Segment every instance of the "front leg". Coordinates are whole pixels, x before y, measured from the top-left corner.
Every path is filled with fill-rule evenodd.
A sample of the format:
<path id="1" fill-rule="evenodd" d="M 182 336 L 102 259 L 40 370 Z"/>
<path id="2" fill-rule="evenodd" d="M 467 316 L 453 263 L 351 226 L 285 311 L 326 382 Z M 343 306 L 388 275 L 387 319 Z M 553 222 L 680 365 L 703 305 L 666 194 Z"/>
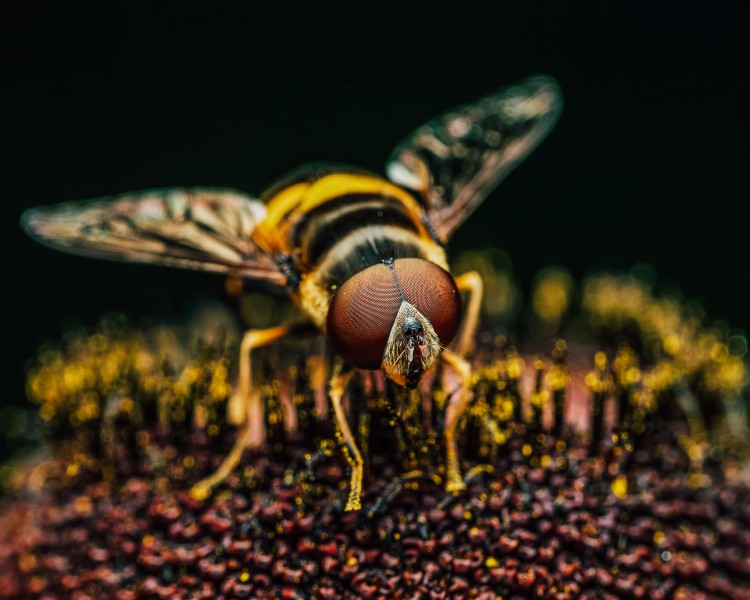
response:
<path id="1" fill-rule="evenodd" d="M 349 496 L 344 511 L 361 510 L 361 494 L 363 471 L 363 460 L 350 429 L 341 402 L 347 385 L 352 375 L 351 367 L 339 361 L 335 366 L 333 375 L 331 380 L 329 393 L 337 441 L 345 458 L 351 469 Z"/>
<path id="2" fill-rule="evenodd" d="M 474 271 L 470 271 L 455 278 L 456 285 L 459 291 L 467 293 L 469 297 L 461 329 L 458 337 L 453 345 L 454 351 L 462 357 L 473 350 L 483 295 L 483 282 L 478 272 Z"/>
<path id="3" fill-rule="evenodd" d="M 442 359 L 455 370 L 460 380 L 459 389 L 452 394 L 446 407 L 444 431 L 446 450 L 446 491 L 451 492 L 462 490 L 466 487 L 461 475 L 461 471 L 456 440 L 456 429 L 461 417 L 465 411 L 469 401 L 471 370 L 470 363 L 450 350 L 445 350 L 441 355 Z"/>

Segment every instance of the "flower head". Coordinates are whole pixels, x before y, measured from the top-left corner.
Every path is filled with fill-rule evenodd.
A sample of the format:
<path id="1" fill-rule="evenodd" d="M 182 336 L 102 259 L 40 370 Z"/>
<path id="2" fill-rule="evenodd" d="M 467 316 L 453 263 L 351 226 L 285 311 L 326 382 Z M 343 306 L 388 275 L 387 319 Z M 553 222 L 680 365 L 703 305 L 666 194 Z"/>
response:
<path id="1" fill-rule="evenodd" d="M 571 279 L 557 270 L 542 273 L 533 296 L 532 335 L 482 333 L 473 361 L 472 400 L 461 426 L 460 449 L 467 489 L 454 493 L 445 492 L 440 430 L 451 378 L 436 378 L 409 394 L 366 372 L 348 387 L 348 412 L 367 462 L 362 511 L 344 513 L 346 466 L 332 440 L 335 434 L 323 408 L 320 353 L 292 347 L 264 353 L 256 382 L 264 407 L 265 445 L 244 454 L 240 467 L 207 499 L 195 499 L 189 487 L 219 465 L 236 432 L 224 413 L 231 395 L 232 345 L 212 327 L 193 325 L 199 342 L 188 343 L 180 331 L 166 328 L 143 332 L 109 324 L 57 351 L 43 353 L 29 375 L 29 396 L 38 404 L 52 450 L 48 458 L 30 463 L 22 485 L 8 495 L 0 519 L 0 593 L 3 597 L 160 598 L 241 597 L 265 598 L 632 597 L 746 597 L 750 592 L 750 502 L 744 388 L 747 378 L 743 339 L 705 325 L 699 313 L 677 301 L 655 297 L 645 285 L 632 278 L 601 276 L 584 283 L 577 308 Z"/>

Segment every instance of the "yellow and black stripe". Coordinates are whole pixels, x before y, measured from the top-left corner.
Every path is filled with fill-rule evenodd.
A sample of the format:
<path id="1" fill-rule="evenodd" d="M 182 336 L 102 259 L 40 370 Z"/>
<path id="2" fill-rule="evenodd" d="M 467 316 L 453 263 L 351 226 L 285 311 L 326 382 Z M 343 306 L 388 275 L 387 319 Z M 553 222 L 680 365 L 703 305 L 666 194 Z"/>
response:
<path id="1" fill-rule="evenodd" d="M 320 167 L 314 165 L 293 173 L 263 195 L 267 206 L 267 216 L 254 233 L 255 240 L 287 270 L 290 292 L 307 314 L 322 328 L 331 298 L 337 288 L 352 276 L 368 267 L 390 259 L 405 258 L 424 258 L 447 269 L 444 250 L 430 234 L 422 207 L 408 192 L 378 176 L 348 168 Z"/>

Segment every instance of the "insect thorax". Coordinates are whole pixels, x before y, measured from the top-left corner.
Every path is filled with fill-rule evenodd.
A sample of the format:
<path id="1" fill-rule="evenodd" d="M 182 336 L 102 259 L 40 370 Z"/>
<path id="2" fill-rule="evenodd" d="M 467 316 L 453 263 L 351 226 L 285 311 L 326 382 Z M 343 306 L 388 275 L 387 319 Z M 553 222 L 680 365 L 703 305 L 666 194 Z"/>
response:
<path id="1" fill-rule="evenodd" d="M 292 298 L 316 325 L 323 330 L 331 299 L 341 285 L 357 273 L 370 266 L 398 258 L 423 258 L 447 269 L 444 250 L 433 239 L 423 224 L 424 213 L 416 200 L 406 191 L 377 176 L 359 172 L 322 170 L 315 166 L 302 170 L 273 187 L 267 195 L 268 216 L 256 232 L 259 242 L 275 254 L 290 257 L 290 267 L 299 272 L 299 283 L 289 287 Z"/>

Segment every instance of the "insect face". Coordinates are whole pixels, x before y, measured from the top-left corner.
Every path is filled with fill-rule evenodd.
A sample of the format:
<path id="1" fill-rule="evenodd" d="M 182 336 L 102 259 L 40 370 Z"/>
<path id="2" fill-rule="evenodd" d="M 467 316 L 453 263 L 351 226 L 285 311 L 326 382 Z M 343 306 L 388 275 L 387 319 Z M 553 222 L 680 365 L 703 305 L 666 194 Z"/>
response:
<path id="1" fill-rule="evenodd" d="M 399 384 L 412 388 L 418 384 L 422 377 L 436 362 L 441 349 L 440 339 L 429 320 L 410 303 L 403 301 L 400 307 L 385 349 L 382 366 L 388 376 Z"/>
<path id="2" fill-rule="evenodd" d="M 415 385 L 436 361 L 440 354 L 441 346 L 449 343 L 455 335 L 461 317 L 461 299 L 453 278 L 444 269 L 426 260 L 410 258 L 387 261 L 364 269 L 345 282 L 333 297 L 327 319 L 327 334 L 336 351 L 347 361 L 361 368 L 370 369 L 382 368 L 391 379 L 403 385 Z"/>

